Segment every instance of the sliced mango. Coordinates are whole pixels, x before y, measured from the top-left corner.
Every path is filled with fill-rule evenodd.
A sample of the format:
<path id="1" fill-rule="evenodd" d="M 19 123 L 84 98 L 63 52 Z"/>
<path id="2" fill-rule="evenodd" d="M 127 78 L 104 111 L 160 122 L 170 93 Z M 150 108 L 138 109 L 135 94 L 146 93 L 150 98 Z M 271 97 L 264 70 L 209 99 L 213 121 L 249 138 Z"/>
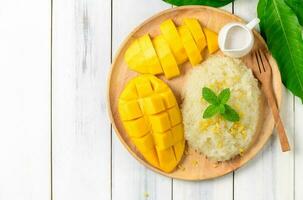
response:
<path id="1" fill-rule="evenodd" d="M 149 73 L 148 69 L 146 66 L 146 62 L 143 51 L 141 49 L 138 39 L 135 39 L 126 51 L 124 57 L 127 64 L 129 68 L 140 73 Z"/>
<path id="2" fill-rule="evenodd" d="M 137 149 L 150 164 L 166 172 L 170 172 L 175 168 L 182 157 L 184 150 L 184 143 L 185 143 L 183 126 L 181 113 L 176 100 L 171 90 L 164 82 L 152 75 L 146 75 L 140 75 L 129 81 L 119 97 L 118 111 L 126 132 Z M 124 93 L 133 94 L 136 98 L 130 98 Z"/>
<path id="3" fill-rule="evenodd" d="M 150 37 L 147 33 L 146 35 L 141 36 L 138 40 L 139 40 L 139 44 L 143 53 L 145 61 L 146 61 L 145 64 L 148 69 L 148 72 L 151 74 L 159 74 L 163 73 L 162 68 L 154 48 Z"/>
<path id="4" fill-rule="evenodd" d="M 205 28 L 203 28 L 203 30 L 206 36 L 208 49 L 209 53 L 211 54 L 215 52 L 219 49 L 218 44 L 218 37 L 217 33 L 209 29 Z"/>
<path id="5" fill-rule="evenodd" d="M 179 75 L 180 75 L 180 73 L 179 68 L 175 59 L 170 49 L 168 44 L 164 38 L 163 35 L 158 35 L 153 39 L 153 43 L 160 61 L 164 74 L 167 79 L 170 79 Z"/>
<path id="6" fill-rule="evenodd" d="M 200 52 L 204 49 L 207 45 L 206 39 L 201 26 L 198 20 L 193 18 L 185 18 L 184 20 L 183 18 L 183 23 L 186 25 L 193 37 Z"/>
<path id="7" fill-rule="evenodd" d="M 194 66 L 202 62 L 202 57 L 200 51 L 197 46 L 187 26 L 183 25 L 179 27 L 178 26 L 178 30 L 180 35 L 186 52 L 189 58 L 190 63 Z"/>
<path id="8" fill-rule="evenodd" d="M 177 64 L 181 64 L 185 62 L 187 60 L 187 56 L 185 50 L 178 32 L 176 27 L 174 23 L 171 19 L 169 19 L 161 23 L 160 28 L 162 34 L 169 45 L 175 58 L 177 62 Z"/>

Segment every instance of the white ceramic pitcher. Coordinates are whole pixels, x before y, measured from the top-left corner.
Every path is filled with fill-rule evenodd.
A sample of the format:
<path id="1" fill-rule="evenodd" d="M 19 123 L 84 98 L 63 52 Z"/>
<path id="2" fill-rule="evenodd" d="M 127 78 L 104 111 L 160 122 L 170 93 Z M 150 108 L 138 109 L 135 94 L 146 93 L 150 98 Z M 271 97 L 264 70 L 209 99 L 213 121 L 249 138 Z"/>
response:
<path id="1" fill-rule="evenodd" d="M 238 58 L 244 56 L 250 52 L 253 46 L 254 42 L 254 38 L 252 30 L 260 21 L 259 18 L 255 18 L 247 24 L 245 25 L 235 22 L 227 24 L 220 30 L 218 40 L 219 46 L 222 52 L 226 55 L 232 57 Z"/>

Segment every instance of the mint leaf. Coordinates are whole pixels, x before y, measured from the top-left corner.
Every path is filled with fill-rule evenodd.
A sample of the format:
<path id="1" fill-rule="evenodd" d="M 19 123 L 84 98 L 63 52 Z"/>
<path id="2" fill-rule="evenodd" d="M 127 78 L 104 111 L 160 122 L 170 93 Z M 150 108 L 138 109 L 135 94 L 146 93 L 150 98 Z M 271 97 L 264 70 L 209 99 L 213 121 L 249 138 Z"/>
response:
<path id="1" fill-rule="evenodd" d="M 230 105 L 225 104 L 224 107 L 225 107 L 225 111 L 222 115 L 225 119 L 229 121 L 236 122 L 240 120 L 240 118 L 238 114 L 234 109 L 229 106 Z"/>
<path id="2" fill-rule="evenodd" d="M 230 95 L 230 90 L 231 89 L 227 88 L 223 90 L 222 90 L 218 96 L 218 100 L 219 100 L 221 104 L 223 104 L 227 103 L 228 99 L 229 101 Z"/>
<path id="3" fill-rule="evenodd" d="M 203 87 L 202 91 L 202 95 L 205 100 L 211 104 L 219 104 L 218 98 L 217 97 L 215 93 L 210 89 L 206 87 Z"/>
<path id="4" fill-rule="evenodd" d="M 219 110 L 220 114 L 224 114 L 225 112 L 225 106 L 222 104 L 219 105 Z"/>
<path id="5" fill-rule="evenodd" d="M 203 118 L 205 119 L 209 118 L 213 116 L 219 112 L 219 106 L 213 105 L 209 105 L 211 106 L 208 106 L 205 110 L 203 114 Z"/>

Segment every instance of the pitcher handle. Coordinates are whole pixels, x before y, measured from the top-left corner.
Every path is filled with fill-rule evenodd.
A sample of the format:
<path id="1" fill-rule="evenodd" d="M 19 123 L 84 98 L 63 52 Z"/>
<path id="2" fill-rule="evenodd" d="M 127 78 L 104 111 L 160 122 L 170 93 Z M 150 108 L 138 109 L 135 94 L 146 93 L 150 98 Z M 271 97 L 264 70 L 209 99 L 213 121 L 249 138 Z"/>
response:
<path id="1" fill-rule="evenodd" d="M 259 25 L 260 19 L 258 18 L 256 18 L 252 20 L 247 24 L 245 25 L 248 29 L 252 30 L 258 23 Z"/>

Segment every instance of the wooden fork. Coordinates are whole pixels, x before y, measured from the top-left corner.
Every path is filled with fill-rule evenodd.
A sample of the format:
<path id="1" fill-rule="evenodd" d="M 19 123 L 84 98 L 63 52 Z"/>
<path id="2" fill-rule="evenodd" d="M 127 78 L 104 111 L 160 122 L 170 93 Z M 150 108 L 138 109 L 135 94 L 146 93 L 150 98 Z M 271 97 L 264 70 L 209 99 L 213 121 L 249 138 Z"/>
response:
<path id="1" fill-rule="evenodd" d="M 276 101 L 275 96 L 273 92 L 272 79 L 272 72 L 271 67 L 267 58 L 264 52 L 260 50 L 257 51 L 253 53 L 252 54 L 254 63 L 255 64 L 251 67 L 255 75 L 259 80 L 261 83 L 261 87 L 266 97 L 273 114 L 280 141 L 281 147 L 283 152 L 289 151 L 291 149 L 290 148 L 287 136 L 285 131 L 284 126 L 280 117 L 279 112 Z"/>

